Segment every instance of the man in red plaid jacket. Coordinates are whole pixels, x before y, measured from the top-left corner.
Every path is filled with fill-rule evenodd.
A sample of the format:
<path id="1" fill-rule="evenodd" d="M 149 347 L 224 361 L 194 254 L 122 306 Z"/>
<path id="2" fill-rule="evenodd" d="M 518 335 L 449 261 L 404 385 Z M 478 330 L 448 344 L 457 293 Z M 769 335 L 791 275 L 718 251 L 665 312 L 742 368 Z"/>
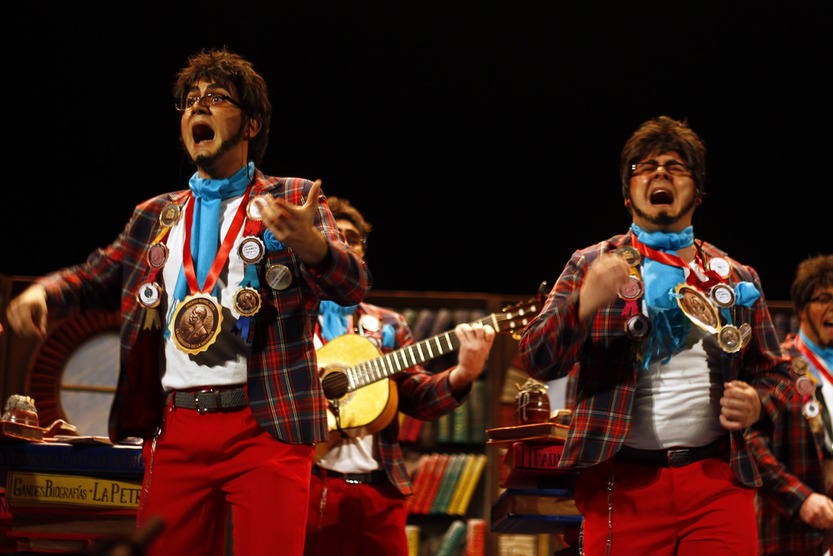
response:
<path id="1" fill-rule="evenodd" d="M 773 410 L 769 394 L 784 376 L 783 363 L 757 274 L 713 246 L 694 238 L 691 223 L 694 209 L 702 202 L 706 151 L 699 137 L 685 124 L 664 116 L 645 122 L 626 143 L 621 156 L 622 194 L 634 221 L 630 231 L 574 253 L 551 292 L 541 314 L 525 329 L 520 346 L 522 361 L 533 376 L 546 381 L 567 375 L 576 364 L 577 390 L 573 418 L 559 466 L 581 469 L 575 492 L 575 500 L 584 517 L 583 540 L 586 554 L 756 554 L 754 491 L 762 482 L 744 440 L 743 431 L 760 420 L 765 423 Z"/>
<path id="2" fill-rule="evenodd" d="M 800 322 L 799 334 L 785 339 L 782 348 L 792 360 L 790 383 L 776 392 L 776 399 L 781 411 L 770 435 L 756 430 L 751 431 L 749 440 L 764 482 L 758 500 L 758 521 L 761 555 L 819 555 L 829 549 L 833 538 L 833 501 L 829 498 L 833 479 L 833 431 L 830 406 L 833 401 L 833 262 L 833 255 L 808 258 L 799 265 L 791 290 L 792 301 Z"/>
<path id="3" fill-rule="evenodd" d="M 379 554 L 407 556 L 408 550 L 405 528 L 408 512 L 405 498 L 413 493 L 411 481 L 406 470 L 399 441 L 399 421 L 395 418 L 378 433 L 338 439 L 313 468 L 305 552 L 306 556 Z M 459 342 L 458 365 L 436 375 L 416 364 L 392 376 L 398 393 L 398 410 L 417 419 L 432 420 L 451 411 L 465 401 L 472 383 L 482 373 L 495 334 L 490 326 L 459 324 L 455 330 Z M 365 302 L 345 308 L 323 303 L 316 340 L 324 343 L 350 332 L 369 338 L 384 354 L 415 343 L 403 315 Z M 330 206 L 339 229 L 354 252 L 364 259 L 367 237 L 371 226 L 357 209 L 345 199 L 330 198 Z"/>
<path id="4" fill-rule="evenodd" d="M 317 372 L 313 335 L 320 300 L 328 298 L 347 305 L 360 302 L 369 287 L 369 274 L 363 261 L 341 240 L 317 181 L 264 176 L 256 167 L 266 149 L 271 112 L 266 85 L 248 61 L 223 49 L 193 55 L 179 74 L 173 92 L 181 113 L 181 142 L 197 167 L 187 190 L 155 197 L 138 206 L 122 234 L 109 246 L 93 253 L 85 263 L 44 277 L 9 305 L 9 322 L 18 332 L 45 335 L 47 322 L 80 310 L 122 310 L 120 373 L 110 419 L 110 435 L 114 441 L 131 435 L 144 438 L 145 475 L 139 510 L 139 525 L 159 515 L 166 527 L 150 548 L 153 554 L 224 554 L 227 504 L 232 508 L 235 554 L 302 554 L 313 445 L 327 439 L 326 402 Z"/>

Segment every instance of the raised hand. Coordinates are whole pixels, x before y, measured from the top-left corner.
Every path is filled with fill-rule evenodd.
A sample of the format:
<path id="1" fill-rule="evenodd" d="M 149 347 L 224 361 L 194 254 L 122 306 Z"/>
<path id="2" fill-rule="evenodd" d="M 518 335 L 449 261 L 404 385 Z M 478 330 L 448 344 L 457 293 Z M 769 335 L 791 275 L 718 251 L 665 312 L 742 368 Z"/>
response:
<path id="1" fill-rule="evenodd" d="M 619 289 L 627 283 L 629 275 L 629 266 L 623 258 L 615 254 L 603 253 L 590 266 L 580 290 L 579 299 L 579 319 L 584 322 L 594 315 L 597 310 L 612 303 L 617 297 Z"/>
<path id="2" fill-rule="evenodd" d="M 321 181 L 316 179 L 303 206 L 296 206 L 281 198 L 274 198 L 269 195 L 261 196 L 257 200 L 264 224 L 278 240 L 291 248 L 306 264 L 313 265 L 322 261 L 327 253 L 328 245 L 323 235 L 315 226 L 315 218 L 318 207 L 321 188 Z"/>
<path id="3" fill-rule="evenodd" d="M 10 328 L 19 335 L 26 337 L 37 337 L 45 339 L 47 331 L 47 315 L 46 292 L 42 285 L 34 284 L 11 301 L 7 309 L 7 317 Z"/>
<path id="4" fill-rule="evenodd" d="M 460 347 L 458 355 L 458 365 L 451 373 L 450 379 L 452 390 L 459 391 L 465 388 L 479 376 L 482 372 L 494 339 L 495 333 L 491 326 L 476 323 L 472 325 L 462 323 L 455 328 L 455 332 L 460 342 Z"/>

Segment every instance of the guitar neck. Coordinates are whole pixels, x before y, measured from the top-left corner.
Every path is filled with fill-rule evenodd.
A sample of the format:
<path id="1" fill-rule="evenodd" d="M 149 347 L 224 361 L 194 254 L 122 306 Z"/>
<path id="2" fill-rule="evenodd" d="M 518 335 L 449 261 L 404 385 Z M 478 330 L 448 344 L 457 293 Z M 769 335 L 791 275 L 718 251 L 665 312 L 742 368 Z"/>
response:
<path id="1" fill-rule="evenodd" d="M 455 331 L 450 330 L 391 352 L 376 358 L 365 361 L 349 368 L 344 371 L 348 378 L 348 391 L 352 391 L 396 374 L 406 369 L 429 361 L 451 352 L 459 348 L 459 340 Z M 491 325 L 495 331 L 500 330 L 500 323 L 505 317 L 500 314 L 492 314 L 469 324 Z"/>

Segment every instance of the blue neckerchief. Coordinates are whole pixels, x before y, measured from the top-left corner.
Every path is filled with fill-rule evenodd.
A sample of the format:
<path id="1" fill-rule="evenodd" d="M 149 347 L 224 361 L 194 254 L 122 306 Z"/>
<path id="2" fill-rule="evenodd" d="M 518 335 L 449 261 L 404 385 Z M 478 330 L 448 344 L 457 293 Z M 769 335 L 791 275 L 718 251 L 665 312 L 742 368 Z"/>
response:
<path id="1" fill-rule="evenodd" d="M 242 195 L 250 183 L 255 171 L 254 162 L 250 162 L 228 178 L 218 179 L 201 178 L 196 171 L 189 181 L 189 185 L 194 197 L 194 209 L 191 230 L 191 251 L 194 261 L 198 287 L 202 288 L 216 256 L 220 240 L 219 222 L 220 218 L 220 205 L 222 200 Z M 188 294 L 188 288 L 183 266 L 180 270 L 174 290 L 174 298 L 169 306 L 168 317 L 169 322 L 175 308 Z M 215 285 L 211 295 L 218 296 L 220 285 Z M 166 326 L 166 336 L 169 333 Z"/>
<path id="2" fill-rule="evenodd" d="M 804 334 L 803 330 L 799 330 L 799 335 L 803 341 L 810 350 L 827 364 L 828 369 L 833 370 L 833 348 L 823 348 L 819 346 L 812 341 Z M 821 376 L 819 371 L 815 369 L 815 365 L 810 365 L 811 370 L 816 377 L 821 381 Z"/>
<path id="3" fill-rule="evenodd" d="M 342 306 L 334 302 L 327 300 L 322 300 L 319 305 L 320 323 L 321 336 L 328 342 L 337 337 L 347 333 L 347 316 L 353 314 L 358 305 L 348 306 Z"/>
<path id="4" fill-rule="evenodd" d="M 691 329 L 691 323 L 679 308 L 674 297 L 674 290 L 679 283 L 685 282 L 685 274 L 682 268 L 672 266 L 644 257 L 642 263 L 642 277 L 645 290 L 644 297 L 652 327 L 644 359 L 644 368 L 647 368 L 652 359 L 660 359 L 666 362 L 681 348 Z M 673 253 L 693 244 L 693 227 L 689 226 L 680 232 L 647 232 L 634 223 L 630 228 L 641 243 L 660 251 Z"/>

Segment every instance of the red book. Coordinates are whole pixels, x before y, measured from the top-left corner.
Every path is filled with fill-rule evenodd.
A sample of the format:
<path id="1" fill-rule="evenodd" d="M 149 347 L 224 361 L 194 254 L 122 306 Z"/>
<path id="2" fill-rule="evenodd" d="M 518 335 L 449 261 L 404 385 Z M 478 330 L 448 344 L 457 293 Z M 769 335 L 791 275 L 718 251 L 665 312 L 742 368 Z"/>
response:
<path id="1" fill-rule="evenodd" d="M 425 492 L 429 484 L 429 478 L 432 474 L 438 458 L 439 454 L 423 454 L 418 462 L 418 466 L 413 483 L 414 494 L 408 498 L 407 504 L 409 513 L 418 513 L 417 509 L 421 506 L 425 496 Z"/>
<path id="2" fill-rule="evenodd" d="M 419 506 L 415 505 L 413 513 L 424 514 L 429 514 L 444 474 L 450 458 L 449 454 L 438 454 L 438 458 L 436 463 L 432 470 L 431 474 L 428 478 L 428 483 L 424 489 L 425 497 Z"/>

